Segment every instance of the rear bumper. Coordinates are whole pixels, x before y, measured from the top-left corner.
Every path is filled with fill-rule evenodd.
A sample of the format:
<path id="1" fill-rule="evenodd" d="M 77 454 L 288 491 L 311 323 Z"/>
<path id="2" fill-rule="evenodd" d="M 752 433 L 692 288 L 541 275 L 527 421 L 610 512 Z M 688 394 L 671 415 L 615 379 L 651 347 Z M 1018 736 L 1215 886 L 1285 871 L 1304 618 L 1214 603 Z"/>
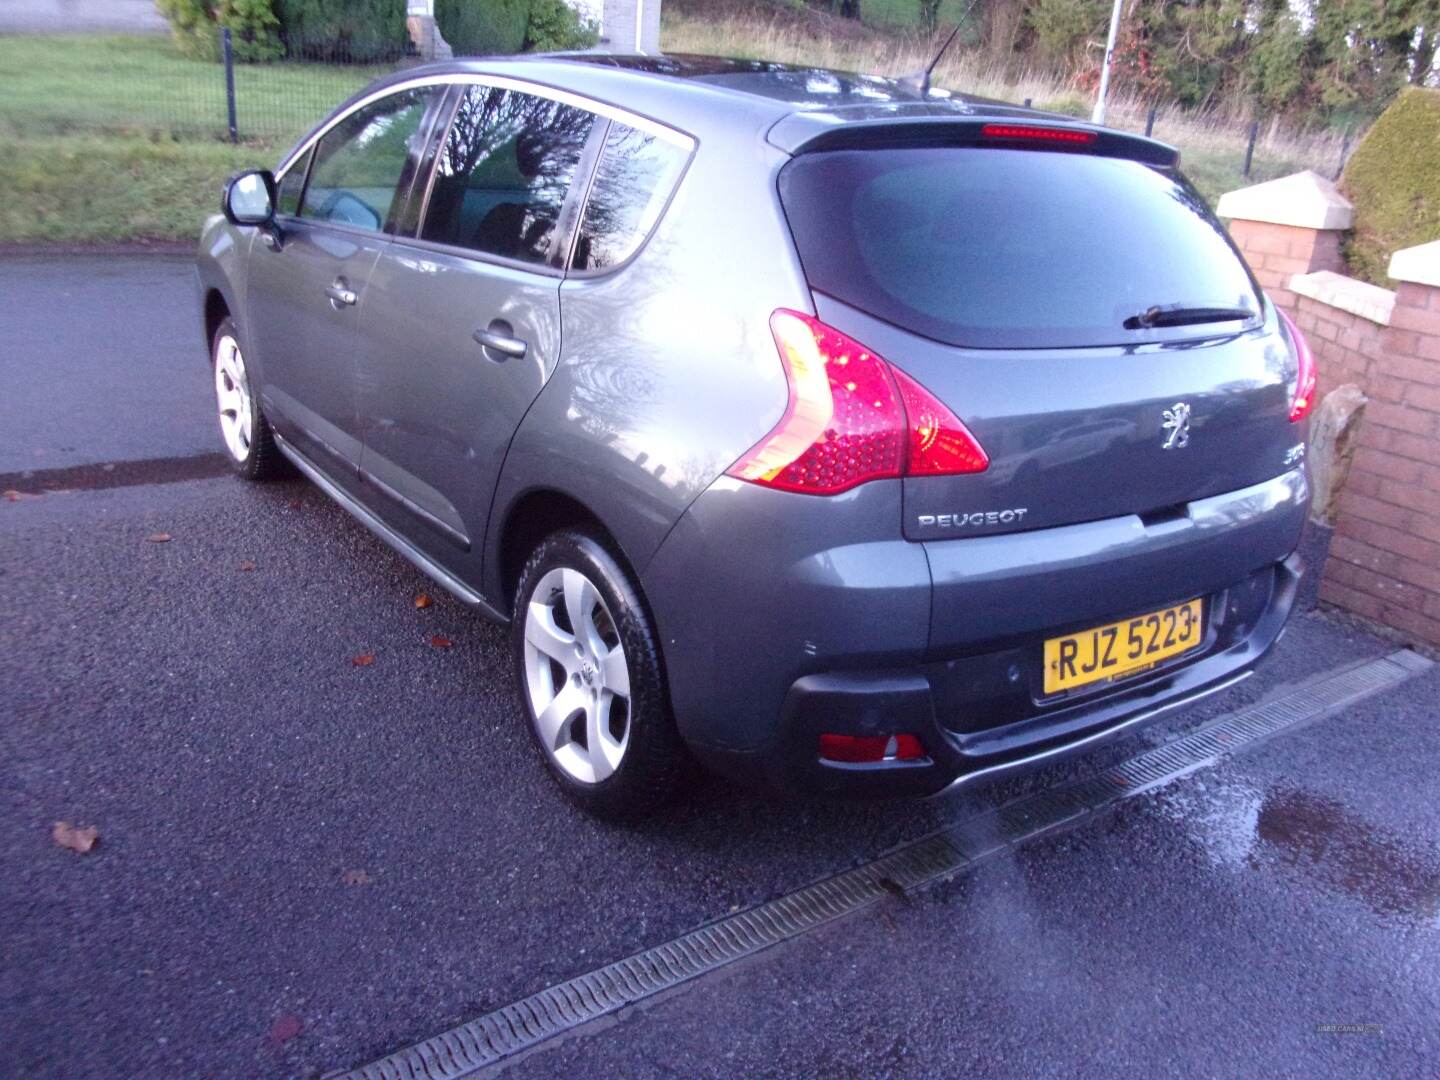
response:
<path id="1" fill-rule="evenodd" d="M 1244 680 L 1279 638 L 1294 605 L 1303 568 L 1297 554 L 1207 598 L 1207 639 L 1197 654 L 1115 684 L 1048 703 L 1033 693 L 1041 678 L 1040 639 L 1000 651 L 900 669 L 811 675 L 795 681 L 786 697 L 774 743 L 757 751 L 729 751 L 700 747 L 697 752 L 710 767 L 738 778 L 760 778 L 776 787 L 850 796 L 930 795 L 973 780 L 1016 771 L 1094 746 Z M 922 760 L 859 765 L 821 761 L 816 752 L 820 733 L 859 735 L 916 734 L 928 755 Z"/>
<path id="2" fill-rule="evenodd" d="M 701 759 L 729 775 L 837 795 L 932 794 L 961 779 L 1013 768 L 1083 746 L 1177 708 L 1243 677 L 1279 637 L 1295 601 L 1302 565 L 1295 552 L 1309 503 L 1304 471 L 1295 470 L 1259 485 L 1189 504 L 1185 513 L 1148 526 L 1135 516 L 1000 536 L 921 543 L 893 539 L 902 510 L 899 483 L 871 483 L 835 499 L 814 499 L 723 480 L 697 499 L 641 576 L 663 640 L 672 701 L 680 731 Z M 1048 699 L 1041 693 L 1043 640 L 1195 598 L 1205 597 L 1206 638 L 1197 652 L 1119 682 Z M 925 761 L 846 765 L 818 760 L 819 734 L 916 734 L 928 753 Z"/>

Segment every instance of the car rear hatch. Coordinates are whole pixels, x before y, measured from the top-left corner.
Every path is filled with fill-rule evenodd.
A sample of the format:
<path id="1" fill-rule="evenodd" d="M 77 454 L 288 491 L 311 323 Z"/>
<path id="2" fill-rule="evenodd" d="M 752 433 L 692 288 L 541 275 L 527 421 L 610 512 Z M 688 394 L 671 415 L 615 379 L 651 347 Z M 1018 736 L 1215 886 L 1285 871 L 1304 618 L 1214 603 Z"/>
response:
<path id="1" fill-rule="evenodd" d="M 925 118 L 914 123 L 818 126 L 780 173 L 779 191 L 822 322 L 859 342 L 922 384 L 963 422 L 990 460 L 983 472 L 904 478 L 904 536 L 917 540 L 996 534 L 1138 514 L 1147 525 L 1185 517 L 1188 503 L 1275 477 L 1298 462 L 1304 431 L 1290 420 L 1298 366 L 1279 319 L 1201 196 L 1176 173 L 1174 152 L 1154 142 L 1076 125 Z"/>

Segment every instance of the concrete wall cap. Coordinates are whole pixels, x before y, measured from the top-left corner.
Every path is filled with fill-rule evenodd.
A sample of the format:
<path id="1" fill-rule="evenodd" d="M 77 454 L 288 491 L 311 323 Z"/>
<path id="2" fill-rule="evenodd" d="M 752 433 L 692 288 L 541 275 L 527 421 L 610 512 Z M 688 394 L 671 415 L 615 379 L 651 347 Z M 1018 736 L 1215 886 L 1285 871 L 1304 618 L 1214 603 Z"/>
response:
<path id="1" fill-rule="evenodd" d="M 1440 240 L 1396 251 L 1389 262 L 1388 276 L 1399 281 L 1440 287 Z"/>
<path id="2" fill-rule="evenodd" d="M 1312 171 L 1307 170 L 1295 174 L 1221 195 L 1217 208 L 1218 215 L 1223 218 L 1261 222 L 1321 230 L 1344 230 L 1352 227 L 1354 206 L 1339 193 L 1334 183 Z"/>
<path id="3" fill-rule="evenodd" d="M 1289 283 L 1290 291 L 1384 326 L 1389 326 L 1396 297 L 1395 293 L 1375 285 L 1329 271 L 1317 271 L 1312 273 L 1293 276 Z"/>

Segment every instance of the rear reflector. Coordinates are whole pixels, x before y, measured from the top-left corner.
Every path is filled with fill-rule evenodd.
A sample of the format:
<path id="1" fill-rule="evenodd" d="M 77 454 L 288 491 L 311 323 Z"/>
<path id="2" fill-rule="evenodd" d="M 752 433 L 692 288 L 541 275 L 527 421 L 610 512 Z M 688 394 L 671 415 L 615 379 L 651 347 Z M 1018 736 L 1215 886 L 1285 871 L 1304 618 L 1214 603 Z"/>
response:
<path id="1" fill-rule="evenodd" d="M 1297 422 L 1309 414 L 1313 406 L 1317 388 L 1317 368 L 1313 353 L 1305 337 L 1290 317 L 1277 306 L 1277 310 L 1291 341 L 1297 362 L 1297 382 L 1290 409 L 1289 418 L 1291 422 Z"/>
<path id="2" fill-rule="evenodd" d="M 761 485 L 808 494 L 836 495 L 871 480 L 914 475 L 944 475 L 984 471 L 989 458 L 957 417 L 926 388 L 854 340 L 812 317 L 782 308 L 769 320 L 788 382 L 788 405 L 774 429 L 727 471 L 729 475 Z"/>
<path id="3" fill-rule="evenodd" d="M 845 763 L 872 763 L 893 760 L 917 760 L 924 757 L 923 747 L 915 735 L 903 734 L 884 736 L 857 736 L 838 734 L 821 734 L 819 738 L 819 752 L 822 760 Z"/>
<path id="4" fill-rule="evenodd" d="M 981 137 L 1002 140 L 1043 142 L 1074 145 L 1086 145 L 1096 142 L 1097 134 L 1093 131 L 1079 129 L 1059 128 L 1025 125 L 991 123 L 983 125 L 981 129 Z"/>

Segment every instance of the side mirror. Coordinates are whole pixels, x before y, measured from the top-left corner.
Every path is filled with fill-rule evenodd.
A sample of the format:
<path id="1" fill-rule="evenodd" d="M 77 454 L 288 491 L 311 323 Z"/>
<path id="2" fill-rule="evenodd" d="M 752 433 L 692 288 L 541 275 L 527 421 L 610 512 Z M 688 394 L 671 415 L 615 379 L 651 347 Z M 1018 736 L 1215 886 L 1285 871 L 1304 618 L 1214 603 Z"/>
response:
<path id="1" fill-rule="evenodd" d="M 226 181 L 223 191 L 222 208 L 225 217 L 233 224 L 243 226 L 259 226 L 268 224 L 273 220 L 276 202 L 275 176 L 268 170 L 247 170 L 235 174 Z"/>

